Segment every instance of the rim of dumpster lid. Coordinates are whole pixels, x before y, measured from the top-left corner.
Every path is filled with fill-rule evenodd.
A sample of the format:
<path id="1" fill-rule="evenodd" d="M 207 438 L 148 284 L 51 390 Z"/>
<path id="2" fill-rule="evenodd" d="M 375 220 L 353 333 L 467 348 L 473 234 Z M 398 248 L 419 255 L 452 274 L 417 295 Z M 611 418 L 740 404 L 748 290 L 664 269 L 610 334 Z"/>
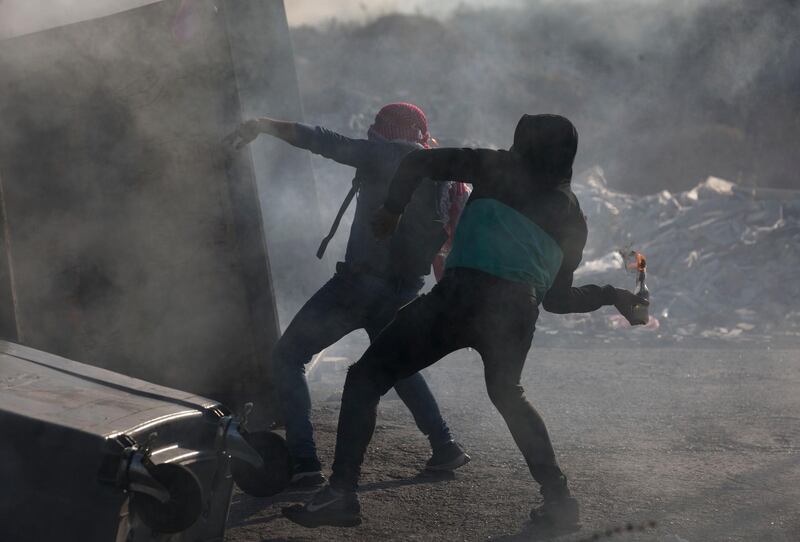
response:
<path id="1" fill-rule="evenodd" d="M 179 417 L 193 415 L 213 415 L 217 417 L 223 417 L 228 409 L 218 401 L 192 394 L 183 390 L 174 390 L 187 394 L 188 398 L 182 399 L 168 396 L 161 393 L 139 389 L 126 385 L 83 374 L 77 371 L 73 370 L 40 360 L 34 359 L 25 354 L 27 350 L 35 351 L 35 349 L 0 339 L 0 353 L 76 378 L 133 395 L 183 407 L 192 410 L 191 414 L 186 411 L 167 415 L 167 419 L 171 416 Z M 165 387 L 132 377 L 101 368 L 92 366 L 93 369 L 166 389 Z M 123 430 L 115 431 L 105 434 L 106 438 L 115 438 L 124 433 L 140 431 L 143 426 L 137 426 Z M 37 352 L 67 363 L 82 365 L 85 364 L 44 351 Z M 143 424 L 145 428 L 150 422 Z"/>

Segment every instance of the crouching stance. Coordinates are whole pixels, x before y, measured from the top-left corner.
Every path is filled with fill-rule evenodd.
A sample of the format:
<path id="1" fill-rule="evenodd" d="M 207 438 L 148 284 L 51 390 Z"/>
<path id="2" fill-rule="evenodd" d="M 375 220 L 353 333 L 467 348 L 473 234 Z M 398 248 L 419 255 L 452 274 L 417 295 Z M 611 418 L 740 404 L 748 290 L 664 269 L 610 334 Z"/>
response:
<path id="1" fill-rule="evenodd" d="M 483 356 L 487 393 L 505 420 L 543 495 L 544 504 L 530 513 L 533 521 L 563 527 L 579 521 L 578 505 L 558 464 L 543 420 L 525 396 L 519 379 L 532 341 L 540 303 L 546 310 L 561 313 L 594 311 L 605 305 L 615 305 L 623 315 L 630 316 L 631 306 L 640 299 L 629 292 L 609 286 L 572 286 L 573 274 L 580 262 L 587 235 L 587 224 L 569 184 L 577 146 L 577 131 L 567 119 L 552 115 L 524 116 L 518 124 L 512 148 L 508 152 L 483 149 L 441 149 L 412 153 L 404 159 L 394 177 L 386 201 L 373 220 L 373 230 L 379 238 L 392 234 L 411 196 L 423 179 L 463 179 L 475 185 L 457 228 L 444 277 L 433 290 L 402 309 L 348 373 L 342 399 L 334 464 L 330 485 L 320 490 L 306 505 L 284 508 L 284 516 L 304 526 L 332 525 L 351 526 L 360 523 L 360 507 L 355 493 L 366 448 L 374 431 L 378 399 L 398 381 L 436 362 L 452 351 L 471 346 Z"/>

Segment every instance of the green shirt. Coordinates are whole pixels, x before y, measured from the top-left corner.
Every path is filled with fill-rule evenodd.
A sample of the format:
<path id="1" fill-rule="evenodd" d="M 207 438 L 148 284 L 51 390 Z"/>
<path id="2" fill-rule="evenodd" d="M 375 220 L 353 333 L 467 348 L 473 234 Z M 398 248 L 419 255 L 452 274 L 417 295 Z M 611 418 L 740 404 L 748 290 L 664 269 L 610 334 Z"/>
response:
<path id="1" fill-rule="evenodd" d="M 526 284 L 535 289 L 538 300 L 542 300 L 547 291 L 551 287 L 562 262 L 563 254 L 557 242 L 536 224 L 519 212 L 495 199 L 482 198 L 470 202 L 463 211 L 455 235 L 452 249 L 446 263 L 446 268 L 462 267 L 476 269 L 509 281 Z"/>

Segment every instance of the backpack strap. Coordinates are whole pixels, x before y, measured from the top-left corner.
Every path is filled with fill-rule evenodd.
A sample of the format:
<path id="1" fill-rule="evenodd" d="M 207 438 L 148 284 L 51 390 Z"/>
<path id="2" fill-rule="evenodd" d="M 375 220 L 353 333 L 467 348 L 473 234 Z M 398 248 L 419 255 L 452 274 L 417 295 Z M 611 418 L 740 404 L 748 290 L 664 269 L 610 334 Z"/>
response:
<path id="1" fill-rule="evenodd" d="M 347 194 L 337 214 L 328 234 L 321 242 L 316 254 L 318 259 L 322 259 L 329 243 L 332 239 L 337 231 L 344 214 L 355 196 L 359 188 L 356 178 L 354 177 L 351 188 Z"/>

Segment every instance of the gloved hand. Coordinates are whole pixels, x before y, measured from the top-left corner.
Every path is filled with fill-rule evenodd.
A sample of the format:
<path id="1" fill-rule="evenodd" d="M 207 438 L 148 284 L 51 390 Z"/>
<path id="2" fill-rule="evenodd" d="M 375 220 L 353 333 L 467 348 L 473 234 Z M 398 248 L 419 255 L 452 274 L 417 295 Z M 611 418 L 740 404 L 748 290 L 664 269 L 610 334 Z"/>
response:
<path id="1" fill-rule="evenodd" d="M 373 215 L 370 224 L 374 235 L 377 239 L 382 240 L 391 236 L 397 228 L 401 215 L 392 212 L 381 206 Z"/>
<path id="2" fill-rule="evenodd" d="M 647 321 L 642 321 L 634 319 L 633 310 L 634 305 L 641 305 L 648 306 L 650 302 L 625 289 L 615 288 L 615 295 L 614 306 L 623 317 L 632 325 L 642 325 L 647 324 Z"/>

